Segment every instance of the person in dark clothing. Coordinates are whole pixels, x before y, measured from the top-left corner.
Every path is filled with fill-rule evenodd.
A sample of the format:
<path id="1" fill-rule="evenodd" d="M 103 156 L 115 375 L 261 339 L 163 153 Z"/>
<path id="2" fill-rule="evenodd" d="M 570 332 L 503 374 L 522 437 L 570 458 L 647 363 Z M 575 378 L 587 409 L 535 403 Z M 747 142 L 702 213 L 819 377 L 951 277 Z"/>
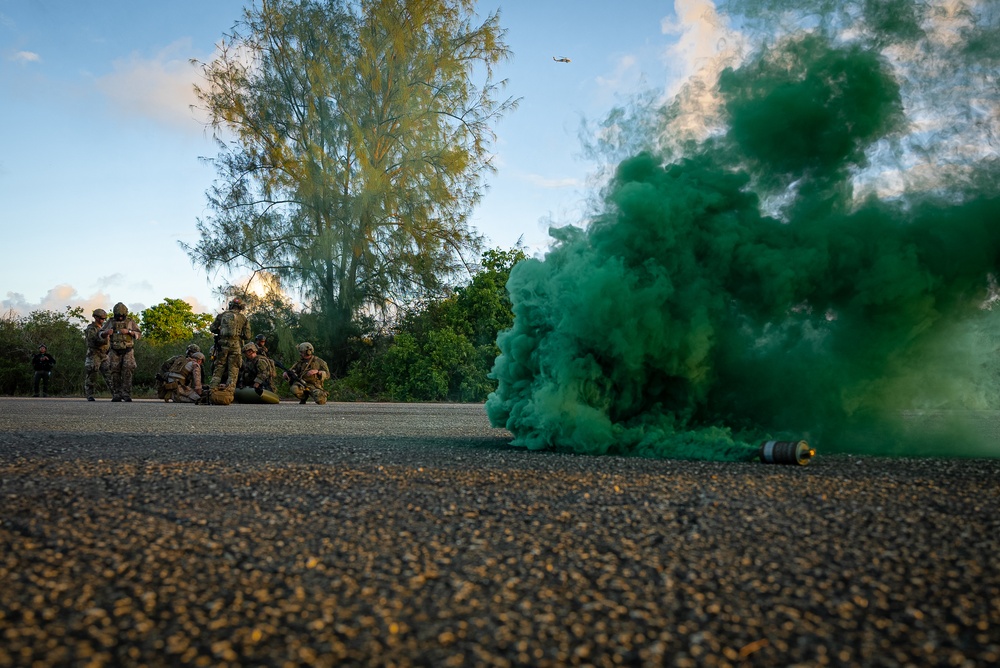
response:
<path id="1" fill-rule="evenodd" d="M 56 361 L 54 357 L 47 353 L 46 345 L 42 344 L 38 347 L 39 352 L 32 357 L 32 365 L 34 370 L 33 389 L 33 397 L 39 397 L 39 389 L 40 383 L 42 389 L 41 396 L 48 396 L 48 384 L 52 369 L 55 365 Z"/>

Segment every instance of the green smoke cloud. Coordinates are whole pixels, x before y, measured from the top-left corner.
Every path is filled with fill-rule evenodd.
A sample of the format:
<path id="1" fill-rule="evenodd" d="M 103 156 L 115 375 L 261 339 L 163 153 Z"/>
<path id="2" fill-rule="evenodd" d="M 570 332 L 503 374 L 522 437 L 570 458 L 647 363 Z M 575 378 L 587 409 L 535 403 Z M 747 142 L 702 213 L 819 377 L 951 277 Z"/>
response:
<path id="1" fill-rule="evenodd" d="M 899 163 L 914 159 L 916 140 L 907 142 L 909 90 L 900 83 L 901 67 L 885 57 L 885 40 L 843 43 L 816 31 L 784 37 L 717 79 L 727 127 L 681 155 L 640 154 L 621 162 L 605 192 L 603 211 L 584 228 L 553 229 L 554 244 L 543 260 L 527 260 L 513 268 L 508 285 L 515 315 L 514 326 L 497 339 L 501 352 L 492 373 L 500 384 L 485 406 L 492 425 L 510 429 L 516 445 L 598 454 L 610 453 L 694 459 L 750 460 L 762 438 L 806 438 L 824 451 L 960 454 L 973 436 L 952 430 L 946 439 L 904 428 L 907 409 L 995 408 L 1000 395 L 986 351 L 994 352 L 997 317 L 982 307 L 1000 256 L 1000 200 L 989 158 L 920 192 L 861 197 L 855 193 L 857 180 L 888 145 Z M 883 30 L 913 40 L 918 22 L 908 3 L 895 19 L 871 3 L 862 3 Z"/>

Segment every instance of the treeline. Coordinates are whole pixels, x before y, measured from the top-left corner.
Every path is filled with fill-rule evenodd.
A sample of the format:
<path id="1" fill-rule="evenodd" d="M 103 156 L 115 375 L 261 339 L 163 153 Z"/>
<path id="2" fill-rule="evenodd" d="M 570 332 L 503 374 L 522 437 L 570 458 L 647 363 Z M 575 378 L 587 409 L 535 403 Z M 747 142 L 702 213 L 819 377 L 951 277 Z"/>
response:
<path id="1" fill-rule="evenodd" d="M 323 349 L 325 317 L 305 311 L 297 311 L 276 290 L 264 296 L 243 293 L 233 294 L 244 301 L 253 334 L 265 334 L 270 355 L 289 366 L 298 359 L 296 345 L 303 341 L 313 342 L 318 356 L 327 361 L 335 376 L 327 385 L 332 401 L 363 401 L 367 400 L 481 402 L 496 386 L 487 376 L 499 351 L 496 345 L 497 333 L 512 326 L 513 317 L 505 286 L 511 267 L 526 256 L 520 249 L 486 251 L 479 269 L 469 282 L 444 299 L 432 300 L 403 310 L 390 326 L 370 318 L 357 318 L 352 335 L 337 349 Z M 56 360 L 49 386 L 50 396 L 82 396 L 86 346 L 82 332 L 91 319 L 80 307 L 68 307 L 62 312 L 40 310 L 21 317 L 10 312 L 0 317 L 0 394 L 11 396 L 31 395 L 33 371 L 30 361 L 42 343 Z M 137 365 L 133 383 L 133 397 L 155 397 L 155 377 L 164 359 L 183 353 L 188 343 L 197 343 L 208 356 L 214 340 L 208 330 L 215 314 L 194 314 L 186 301 L 168 298 L 161 303 L 130 316 L 138 321 L 143 334 L 134 347 Z M 280 383 L 279 393 L 287 397 L 287 385 Z M 103 395 L 109 395 L 99 380 Z"/>

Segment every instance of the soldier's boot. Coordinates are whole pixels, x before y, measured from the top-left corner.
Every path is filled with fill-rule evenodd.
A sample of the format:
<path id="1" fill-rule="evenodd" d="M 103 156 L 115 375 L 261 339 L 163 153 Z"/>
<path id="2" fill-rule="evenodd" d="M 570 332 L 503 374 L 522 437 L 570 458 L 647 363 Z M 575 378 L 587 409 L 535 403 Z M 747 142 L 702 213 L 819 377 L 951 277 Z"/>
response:
<path id="1" fill-rule="evenodd" d="M 85 399 L 89 402 L 91 402 L 96 401 L 94 397 L 93 396 L 89 396 Z"/>

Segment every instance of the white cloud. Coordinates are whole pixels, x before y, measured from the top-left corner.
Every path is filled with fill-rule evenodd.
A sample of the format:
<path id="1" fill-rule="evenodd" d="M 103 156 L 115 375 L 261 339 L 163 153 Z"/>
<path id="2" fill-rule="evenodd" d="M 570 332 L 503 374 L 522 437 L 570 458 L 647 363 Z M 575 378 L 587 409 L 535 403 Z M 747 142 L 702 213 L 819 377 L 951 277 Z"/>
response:
<path id="1" fill-rule="evenodd" d="M 721 100 L 717 94 L 716 83 L 720 72 L 727 66 L 738 65 L 746 50 L 746 40 L 739 32 L 732 29 L 725 18 L 719 15 L 713 0 L 674 0 L 677 22 L 664 20 L 661 25 L 664 34 L 678 35 L 676 42 L 665 50 L 664 55 L 672 78 L 665 92 L 668 97 L 677 96 L 679 114 L 672 122 L 661 139 L 666 143 L 688 139 L 705 139 L 717 125 Z"/>
<path id="2" fill-rule="evenodd" d="M 602 89 L 606 91 L 615 92 L 629 88 L 639 81 L 641 74 L 638 70 L 638 60 L 634 55 L 627 54 L 617 58 L 613 72 L 608 76 L 597 76 L 596 81 L 597 85 Z"/>
<path id="3" fill-rule="evenodd" d="M 113 63 L 114 71 L 97 79 L 97 86 L 122 113 L 145 118 L 190 131 L 202 131 L 202 119 L 199 112 L 191 107 L 198 103 L 193 87 L 200 77 L 200 70 L 190 62 L 192 48 L 190 40 L 184 39 L 173 43 L 149 59 L 134 53 L 127 59 L 118 60 Z"/>
<path id="4" fill-rule="evenodd" d="M 99 277 L 97 280 L 99 284 L 107 286 L 121 285 L 125 276 L 121 273 L 115 273 L 110 275 Z"/>
<path id="5" fill-rule="evenodd" d="M 0 308 L 3 314 L 13 313 L 20 316 L 26 316 L 34 311 L 45 310 L 62 313 L 67 307 L 82 307 L 87 317 L 93 309 L 102 308 L 108 311 L 113 303 L 110 296 L 100 291 L 85 297 L 80 295 L 77 289 L 68 284 L 61 284 L 52 288 L 36 303 L 29 302 L 22 293 L 7 292 L 7 298 L 0 301 Z"/>
<path id="6" fill-rule="evenodd" d="M 39 54 L 29 51 L 18 51 L 10 58 L 15 61 L 25 63 L 40 62 L 41 58 Z"/>
<path id="7" fill-rule="evenodd" d="M 678 36 L 676 42 L 666 49 L 664 57 L 669 67 L 682 83 L 689 77 L 705 73 L 717 73 L 720 63 L 728 63 L 737 57 L 743 46 L 743 38 L 728 26 L 726 20 L 718 14 L 713 0 L 675 0 L 674 4 L 677 21 L 663 20 L 661 27 L 664 34 Z"/>
<path id="8" fill-rule="evenodd" d="M 89 319 L 91 312 L 98 307 L 110 312 L 113 306 L 118 301 L 102 290 L 98 291 L 86 296 L 79 294 L 79 290 L 68 284 L 61 284 L 52 288 L 37 302 L 29 302 L 22 293 L 6 292 L 6 298 L 0 301 L 0 316 L 5 316 L 12 313 L 17 316 L 26 316 L 35 311 L 51 311 L 62 313 L 68 307 L 82 307 L 85 316 Z M 203 304 L 193 295 L 179 298 L 191 305 L 194 313 L 214 313 L 214 307 Z M 138 314 L 148 306 L 142 302 L 127 302 L 131 314 Z M 148 282 L 142 286 L 148 288 Z M 120 279 L 121 275 L 114 275 Z"/>

